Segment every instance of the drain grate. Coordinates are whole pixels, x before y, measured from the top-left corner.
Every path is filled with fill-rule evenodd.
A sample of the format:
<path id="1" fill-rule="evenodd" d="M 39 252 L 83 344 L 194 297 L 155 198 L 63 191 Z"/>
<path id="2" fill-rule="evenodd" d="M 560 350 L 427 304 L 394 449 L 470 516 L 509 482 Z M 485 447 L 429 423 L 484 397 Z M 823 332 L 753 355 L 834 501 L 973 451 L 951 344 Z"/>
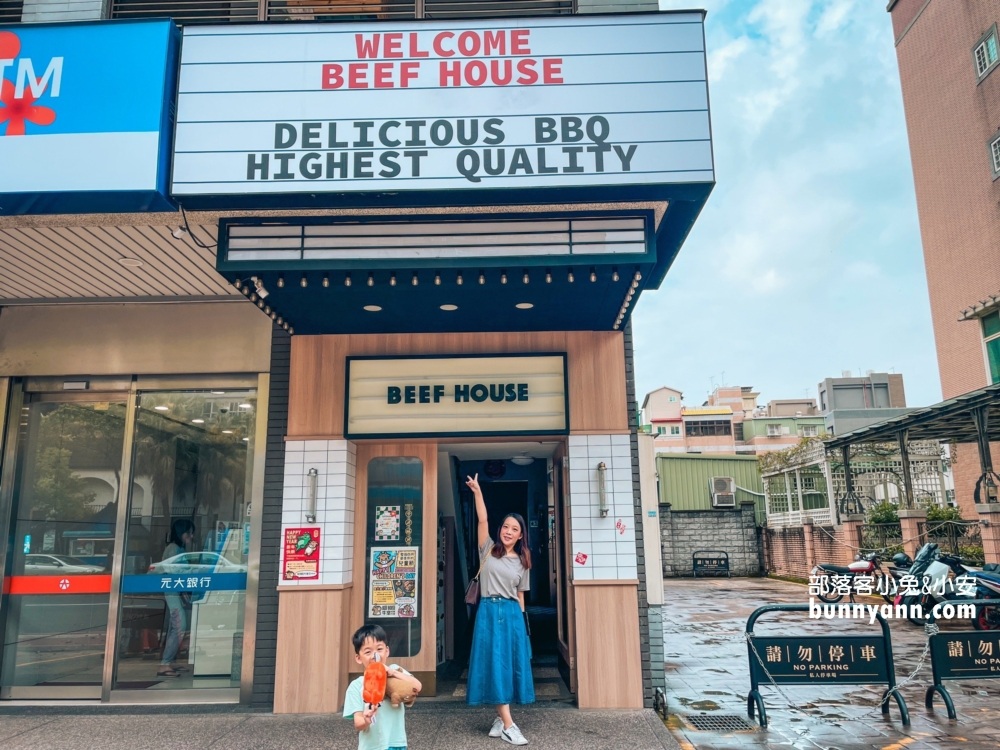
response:
<path id="1" fill-rule="evenodd" d="M 683 720 L 696 730 L 724 733 L 729 732 L 747 732 L 756 730 L 755 725 L 749 723 L 742 717 L 738 715 L 720 714 L 703 714 L 699 715 L 682 716 Z"/>

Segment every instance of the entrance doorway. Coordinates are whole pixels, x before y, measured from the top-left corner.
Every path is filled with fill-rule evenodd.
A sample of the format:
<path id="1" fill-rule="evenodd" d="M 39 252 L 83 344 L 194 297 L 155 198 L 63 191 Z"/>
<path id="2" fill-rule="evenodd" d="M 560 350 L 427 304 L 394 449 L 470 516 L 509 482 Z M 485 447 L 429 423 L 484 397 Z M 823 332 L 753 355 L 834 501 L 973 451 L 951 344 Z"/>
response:
<path id="1" fill-rule="evenodd" d="M 478 475 L 487 508 L 491 538 L 495 538 L 505 516 L 514 512 L 524 518 L 532 561 L 526 604 L 531 632 L 533 675 L 537 700 L 574 700 L 559 664 L 561 658 L 557 633 L 558 611 L 556 591 L 556 541 L 560 525 L 556 515 L 558 485 L 552 483 L 553 462 L 561 443 L 533 443 L 441 445 L 439 456 L 439 555 L 438 636 L 443 646 L 438 653 L 437 698 L 464 702 L 469 653 L 477 612 L 464 603 L 464 593 L 469 580 L 476 575 L 480 563 L 476 541 L 476 520 L 473 496 L 464 483 L 467 476 Z"/>
<path id="2" fill-rule="evenodd" d="M 0 659 L 0 699 L 159 700 L 177 691 L 215 689 L 214 700 L 235 701 L 240 695 L 246 622 L 255 618 L 246 612 L 250 550 L 253 539 L 251 509 L 258 419 L 256 375 L 242 385 L 211 383 L 202 388 L 170 388 L 164 380 L 85 381 L 92 389 L 78 393 L 59 393 L 51 379 L 30 380 L 12 394 L 0 491 L 0 560 L 4 560 L 0 628 L 4 638 Z"/>

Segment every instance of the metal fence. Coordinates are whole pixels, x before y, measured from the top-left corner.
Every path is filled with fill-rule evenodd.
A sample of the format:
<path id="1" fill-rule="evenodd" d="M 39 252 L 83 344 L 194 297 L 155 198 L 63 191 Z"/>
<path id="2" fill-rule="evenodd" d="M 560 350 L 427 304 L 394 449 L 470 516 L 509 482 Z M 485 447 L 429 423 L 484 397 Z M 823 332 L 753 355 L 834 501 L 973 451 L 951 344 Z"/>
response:
<path id="1" fill-rule="evenodd" d="M 985 560 L 984 550 L 980 526 L 978 522 L 949 521 L 930 521 L 918 523 L 918 532 L 921 544 L 930 543 L 937 543 L 940 551 L 960 556 L 967 564 L 981 566 Z"/>
<path id="2" fill-rule="evenodd" d="M 891 554 L 903 551 L 903 537 L 900 523 L 878 523 L 874 524 L 862 524 L 858 526 L 858 534 L 857 545 L 862 553 L 873 551 L 887 550 Z"/>

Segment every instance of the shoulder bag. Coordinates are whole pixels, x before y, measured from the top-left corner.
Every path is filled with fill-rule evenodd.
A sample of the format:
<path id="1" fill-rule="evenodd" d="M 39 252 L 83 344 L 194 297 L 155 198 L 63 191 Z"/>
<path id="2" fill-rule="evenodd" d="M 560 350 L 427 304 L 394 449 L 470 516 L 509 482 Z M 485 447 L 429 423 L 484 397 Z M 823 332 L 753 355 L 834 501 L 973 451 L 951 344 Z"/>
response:
<path id="1" fill-rule="evenodd" d="M 480 584 L 479 580 L 486 557 L 490 554 L 492 548 L 488 548 L 485 554 L 481 557 L 479 569 L 475 577 L 471 579 L 465 593 L 465 600 L 466 604 L 475 606 L 479 603 L 480 595 Z"/>

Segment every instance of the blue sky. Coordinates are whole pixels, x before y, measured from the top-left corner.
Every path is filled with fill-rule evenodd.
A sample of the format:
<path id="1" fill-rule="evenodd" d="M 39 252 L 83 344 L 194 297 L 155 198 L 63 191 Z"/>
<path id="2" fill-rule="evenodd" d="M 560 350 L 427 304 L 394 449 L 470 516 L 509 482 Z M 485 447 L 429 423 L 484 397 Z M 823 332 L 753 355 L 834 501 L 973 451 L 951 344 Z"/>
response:
<path id="1" fill-rule="evenodd" d="M 632 321 L 636 340 L 636 386 L 640 405 L 644 394 L 665 384 L 681 390 L 688 405 L 700 404 L 717 384 L 754 386 L 762 403 L 779 398 L 815 397 L 821 379 L 870 370 L 903 373 L 909 406 L 928 405 L 941 399 L 905 123 L 890 20 L 883 1 L 861 0 L 706 0 L 700 3 L 659 0 L 662 9 L 705 8 L 711 109 L 717 185 L 659 291 L 643 293 Z"/>

